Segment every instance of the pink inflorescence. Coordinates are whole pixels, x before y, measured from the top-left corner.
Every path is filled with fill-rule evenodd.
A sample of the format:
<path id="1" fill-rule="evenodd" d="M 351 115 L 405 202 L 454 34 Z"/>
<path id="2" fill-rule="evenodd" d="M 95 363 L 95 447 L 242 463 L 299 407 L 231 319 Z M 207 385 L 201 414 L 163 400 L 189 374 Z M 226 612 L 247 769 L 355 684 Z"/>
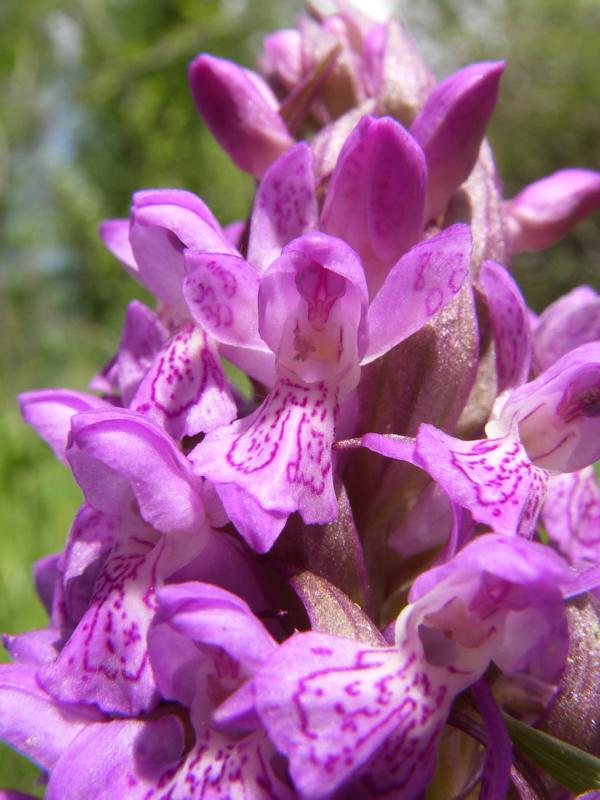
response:
<path id="1" fill-rule="evenodd" d="M 574 662 L 568 658 L 572 627 L 565 600 L 600 586 L 600 492 L 592 466 L 600 457 L 600 298 L 590 286 L 577 288 L 535 317 L 508 270 L 511 253 L 549 246 L 600 204 L 600 173 L 565 168 L 504 201 L 485 133 L 497 99 L 503 62 L 473 63 L 437 83 L 397 19 L 378 24 L 339 0 L 337 14 L 300 16 L 297 28 L 268 35 L 260 75 L 223 59 L 200 54 L 189 67 L 193 97 L 204 120 L 233 162 L 259 179 L 251 216 L 224 229 L 201 199 L 180 189 L 136 192 L 129 219 L 105 221 L 99 231 L 107 247 L 157 299 L 156 311 L 136 301 L 129 305 L 117 354 L 91 382 L 91 394 L 50 388 L 21 395 L 22 415 L 70 467 L 85 497 L 62 552 L 37 562 L 34 581 L 50 616 L 47 628 L 4 637 L 13 663 L 0 666 L 0 735 L 45 770 L 48 800 L 139 799 L 421 798 L 431 782 L 448 796 L 506 797 L 512 779 L 523 797 L 536 796 L 537 767 L 514 760 L 501 709 L 534 725 L 559 698 Z"/>

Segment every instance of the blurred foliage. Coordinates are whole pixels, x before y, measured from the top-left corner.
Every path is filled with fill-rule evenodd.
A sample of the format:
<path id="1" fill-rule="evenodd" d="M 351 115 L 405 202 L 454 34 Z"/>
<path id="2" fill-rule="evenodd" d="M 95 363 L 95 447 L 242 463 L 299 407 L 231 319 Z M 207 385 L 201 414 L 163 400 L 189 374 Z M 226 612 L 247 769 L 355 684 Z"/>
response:
<path id="1" fill-rule="evenodd" d="M 231 165 L 213 141 L 195 111 L 186 80 L 187 63 L 202 49 L 253 66 L 264 32 L 291 24 L 302 0 L 27 0 L 3 0 L 0 4 L 0 310 L 2 333 L 0 340 L 0 532 L 0 629 L 14 632 L 44 624 L 44 614 L 32 591 L 29 568 L 34 559 L 61 547 L 79 500 L 78 488 L 42 442 L 21 423 L 14 400 L 16 392 L 50 385 L 84 389 L 91 375 L 113 352 L 127 300 L 145 296 L 104 249 L 96 233 L 98 223 L 106 217 L 126 216 L 132 192 L 141 187 L 183 187 L 201 195 L 224 224 L 248 213 L 254 182 Z M 559 168 L 574 165 L 600 169 L 600 142 L 597 111 L 600 99 L 600 74 L 596 68 L 600 7 L 596 0 L 430 0 L 417 4 L 404 0 L 398 7 L 440 77 L 473 60 L 508 59 L 490 135 L 509 197 L 525 184 Z M 600 228 L 597 217 L 580 225 L 562 244 L 542 254 L 520 256 L 514 265 L 529 302 L 538 310 L 577 282 L 599 283 Z M 35 771 L 4 749 L 0 753 L 0 785 L 32 791 Z"/>

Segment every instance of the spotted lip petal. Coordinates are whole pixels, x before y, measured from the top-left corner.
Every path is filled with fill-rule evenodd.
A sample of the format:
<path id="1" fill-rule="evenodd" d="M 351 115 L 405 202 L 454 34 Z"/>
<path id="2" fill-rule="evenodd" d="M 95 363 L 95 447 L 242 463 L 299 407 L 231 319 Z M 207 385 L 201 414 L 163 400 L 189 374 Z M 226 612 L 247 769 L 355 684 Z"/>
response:
<path id="1" fill-rule="evenodd" d="M 337 404 L 337 390 L 322 384 L 310 386 L 283 378 L 276 385 L 262 405 L 252 415 L 209 433 L 189 455 L 195 470 L 202 475 L 210 475 L 230 517 L 251 546 L 260 552 L 268 550 L 279 533 L 287 516 L 297 509 L 307 524 L 328 522 L 336 517 L 338 508 L 333 485 L 331 451 Z M 231 492 L 230 487 L 235 487 L 238 491 Z"/>
<path id="2" fill-rule="evenodd" d="M 452 501 L 469 510 L 477 521 L 487 524 L 495 531 L 509 535 L 531 535 L 544 498 L 547 475 L 545 471 L 534 466 L 519 439 L 511 434 L 501 438 L 463 441 L 450 436 L 427 424 L 422 424 L 419 428 L 416 440 L 417 461 L 446 492 Z"/>
<path id="3" fill-rule="evenodd" d="M 236 416 L 236 408 L 215 347 L 200 328 L 190 324 L 179 329 L 156 356 L 131 402 L 131 409 L 148 417 L 162 427 L 175 439 L 181 439 L 185 436 L 193 436 L 229 422 Z"/>

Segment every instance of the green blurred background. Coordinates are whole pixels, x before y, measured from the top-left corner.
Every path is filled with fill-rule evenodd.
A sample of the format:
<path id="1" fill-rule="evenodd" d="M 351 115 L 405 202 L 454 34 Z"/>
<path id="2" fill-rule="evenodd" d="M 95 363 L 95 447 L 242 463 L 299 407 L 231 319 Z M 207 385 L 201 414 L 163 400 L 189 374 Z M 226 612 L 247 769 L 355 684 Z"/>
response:
<path id="1" fill-rule="evenodd" d="M 67 470 L 57 464 L 49 450 L 21 422 L 15 402 L 17 392 L 51 385 L 85 389 L 89 378 L 115 350 L 126 301 L 143 295 L 99 242 L 96 225 L 104 218 L 127 215 L 131 192 L 142 187 L 183 187 L 202 195 L 223 224 L 248 213 L 254 182 L 231 165 L 212 140 L 195 111 L 187 85 L 186 64 L 203 49 L 253 67 L 265 32 L 292 24 L 302 0 L 26 0 L 4 0 L 0 5 L 0 495 L 0 631 L 15 632 L 45 624 L 45 617 L 31 587 L 30 566 L 37 557 L 60 548 L 81 497 Z M 433 0 L 396 5 L 439 77 L 473 60 L 508 59 L 490 135 L 508 197 L 527 183 L 564 166 L 600 167 L 598 38 L 600 34 L 600 3 L 588 0 Z M 574 285 L 586 282 L 600 288 L 600 227 L 597 214 L 551 251 L 517 258 L 514 269 L 532 307 L 539 310 Z M 0 785 L 40 793 L 35 770 L 5 748 L 0 749 Z"/>

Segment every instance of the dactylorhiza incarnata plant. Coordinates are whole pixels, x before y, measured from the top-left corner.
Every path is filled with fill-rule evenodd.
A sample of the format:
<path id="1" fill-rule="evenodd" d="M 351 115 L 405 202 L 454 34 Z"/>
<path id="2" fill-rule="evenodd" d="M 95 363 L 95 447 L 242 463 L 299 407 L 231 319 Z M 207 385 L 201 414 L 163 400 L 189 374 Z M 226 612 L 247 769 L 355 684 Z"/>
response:
<path id="1" fill-rule="evenodd" d="M 129 218 L 105 221 L 99 231 L 108 248 L 158 300 L 154 311 L 136 300 L 128 306 L 117 354 L 91 382 L 91 394 L 52 388 L 21 395 L 22 414 L 70 468 L 85 496 L 62 551 L 35 564 L 35 583 L 50 616 L 47 628 L 4 637 L 13 662 L 0 667 L 0 736 L 43 768 L 49 800 L 348 798 L 566 797 L 599 786 L 596 766 L 598 692 L 582 658 L 593 666 L 600 576 L 600 493 L 592 465 L 600 456 L 600 298 L 590 286 L 577 288 L 536 317 L 508 271 L 511 253 L 548 247 L 600 204 L 600 173 L 564 168 L 504 201 L 485 132 L 496 101 L 503 62 L 471 64 L 437 83 L 398 20 L 379 25 L 341 1 L 334 16 L 302 15 L 296 27 L 266 37 L 260 74 L 204 53 L 191 62 L 189 78 L 199 113 L 235 164 L 258 178 L 251 216 L 223 228 L 201 199 L 179 188 L 136 192 Z M 571 778 L 548 763 L 557 732 L 571 743 Z M 527 734 L 538 748 L 525 755 Z"/>

